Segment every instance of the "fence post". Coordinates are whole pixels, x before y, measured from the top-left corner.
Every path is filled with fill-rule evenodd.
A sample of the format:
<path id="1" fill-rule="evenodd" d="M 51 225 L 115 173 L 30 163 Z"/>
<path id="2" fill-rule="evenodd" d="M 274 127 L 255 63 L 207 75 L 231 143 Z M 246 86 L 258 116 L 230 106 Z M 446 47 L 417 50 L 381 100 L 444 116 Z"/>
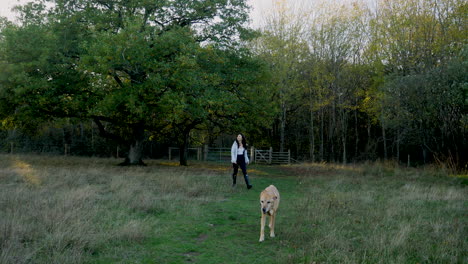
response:
<path id="1" fill-rule="evenodd" d="M 408 153 L 407 167 L 410 167 L 410 156 Z"/>
<path id="2" fill-rule="evenodd" d="M 201 147 L 197 147 L 197 161 L 200 161 L 201 159 Z"/>
<path id="3" fill-rule="evenodd" d="M 204 161 L 207 161 L 208 157 L 208 145 L 204 145 Z"/>
<path id="4" fill-rule="evenodd" d="M 290 149 L 288 149 L 288 165 L 292 164 L 291 163 L 290 160 L 291 156 Z"/>
<path id="5" fill-rule="evenodd" d="M 168 150 L 168 155 L 170 161 L 171 159 L 171 147 L 169 147 Z"/>
<path id="6" fill-rule="evenodd" d="M 269 153 L 269 164 L 273 163 L 272 162 L 272 155 L 273 151 L 271 146 L 270 148 Z"/>
<path id="7" fill-rule="evenodd" d="M 10 145 L 11 149 L 10 154 L 14 154 L 14 143 L 12 142 L 10 142 Z"/>
<path id="8" fill-rule="evenodd" d="M 67 156 L 68 144 L 64 144 L 64 156 Z"/>
<path id="9" fill-rule="evenodd" d="M 254 147 L 252 146 L 250 150 L 250 157 L 252 161 L 250 162 L 253 163 L 255 162 L 255 158 L 254 154 L 255 152 L 254 151 Z"/>
<path id="10" fill-rule="evenodd" d="M 116 158 L 119 159 L 120 158 L 119 155 L 119 146 L 117 146 L 116 151 Z"/>

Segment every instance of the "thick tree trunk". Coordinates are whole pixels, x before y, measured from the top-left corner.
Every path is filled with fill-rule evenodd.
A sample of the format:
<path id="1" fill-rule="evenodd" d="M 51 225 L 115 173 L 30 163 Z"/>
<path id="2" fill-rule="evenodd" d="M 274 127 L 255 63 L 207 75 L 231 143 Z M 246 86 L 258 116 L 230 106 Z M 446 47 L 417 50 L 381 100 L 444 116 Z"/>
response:
<path id="1" fill-rule="evenodd" d="M 188 146 L 189 136 L 189 132 L 184 132 L 183 139 L 180 145 L 179 146 L 179 157 L 180 165 L 183 166 L 188 166 Z"/>
<path id="2" fill-rule="evenodd" d="M 135 142 L 130 145 L 130 147 L 128 155 L 122 165 L 143 165 L 144 167 L 145 163 L 142 161 L 143 155 L 144 145 L 144 141 L 136 140 Z"/>
<path id="3" fill-rule="evenodd" d="M 100 136 L 110 139 L 121 144 L 130 144 L 129 152 L 124 162 L 118 164 L 122 166 L 135 165 L 146 165 L 142 160 L 143 156 L 145 137 L 145 128 L 144 123 L 131 124 L 132 132 L 131 136 L 131 140 L 125 139 L 121 136 L 107 131 L 101 121 L 105 121 L 109 122 L 109 119 L 104 117 L 94 116 L 93 119 L 95 123 L 98 127 Z"/>
<path id="4" fill-rule="evenodd" d="M 130 145 L 129 152 L 124 162 L 119 165 L 121 165 L 125 166 L 132 165 L 139 165 L 146 166 L 142 159 L 143 158 L 144 146 L 144 127 L 142 124 L 138 124 L 133 127 L 133 138 L 134 138 Z"/>
<path id="5" fill-rule="evenodd" d="M 182 166 L 188 166 L 188 151 L 187 146 L 180 146 L 179 150 L 179 155 L 180 163 L 178 163 Z"/>

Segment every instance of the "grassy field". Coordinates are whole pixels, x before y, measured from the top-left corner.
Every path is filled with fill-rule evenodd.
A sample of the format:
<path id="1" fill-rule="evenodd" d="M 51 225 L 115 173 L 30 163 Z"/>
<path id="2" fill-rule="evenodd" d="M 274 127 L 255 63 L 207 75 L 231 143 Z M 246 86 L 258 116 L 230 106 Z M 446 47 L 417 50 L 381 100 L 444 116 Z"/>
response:
<path id="1" fill-rule="evenodd" d="M 468 221 L 466 178 L 448 176 L 444 172 L 431 169 L 404 169 L 386 164 L 376 164 L 344 167 L 322 164 L 309 164 L 286 166 L 249 166 L 250 174 L 254 189 L 247 190 L 242 178 L 238 180 L 238 187 L 231 188 L 229 164 L 195 163 L 188 167 L 180 167 L 175 163 L 147 160 L 148 167 L 118 167 L 116 159 L 0 155 L 0 263 L 247 263 L 468 263 L 467 225 Z M 261 190 L 273 183 L 281 192 L 281 203 L 277 219 L 276 238 L 270 238 L 266 229 L 266 241 L 259 244 L 260 214 L 258 198 Z"/>

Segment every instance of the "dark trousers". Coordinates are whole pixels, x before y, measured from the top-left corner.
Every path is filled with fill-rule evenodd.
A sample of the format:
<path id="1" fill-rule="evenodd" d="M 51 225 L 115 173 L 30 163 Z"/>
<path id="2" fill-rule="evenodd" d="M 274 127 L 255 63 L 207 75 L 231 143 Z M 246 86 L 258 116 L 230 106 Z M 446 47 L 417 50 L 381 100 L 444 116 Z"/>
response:
<path id="1" fill-rule="evenodd" d="M 237 155 L 237 161 L 236 159 L 237 164 L 235 164 L 233 163 L 234 172 L 233 175 L 237 175 L 238 171 L 239 166 L 240 167 L 244 176 L 247 175 L 247 170 L 245 160 L 244 154 L 240 155 Z"/>

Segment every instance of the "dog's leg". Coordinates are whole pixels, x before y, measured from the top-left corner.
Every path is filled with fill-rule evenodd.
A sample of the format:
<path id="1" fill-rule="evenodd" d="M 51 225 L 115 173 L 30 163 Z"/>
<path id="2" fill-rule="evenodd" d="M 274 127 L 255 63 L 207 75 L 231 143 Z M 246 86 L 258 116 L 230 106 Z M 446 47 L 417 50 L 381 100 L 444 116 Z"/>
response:
<path id="1" fill-rule="evenodd" d="M 262 213 L 261 218 L 261 224 L 260 237 L 259 242 L 260 242 L 264 241 L 264 233 L 265 219 L 266 221 L 265 216 L 266 215 Z"/>
<path id="2" fill-rule="evenodd" d="M 270 214 L 269 225 L 270 230 L 272 228 L 273 218 L 274 220 L 274 215 L 272 214 Z"/>
<path id="3" fill-rule="evenodd" d="M 274 228 L 275 228 L 275 224 L 276 212 L 270 216 L 270 226 L 269 224 L 270 230 L 270 237 L 275 237 Z"/>

